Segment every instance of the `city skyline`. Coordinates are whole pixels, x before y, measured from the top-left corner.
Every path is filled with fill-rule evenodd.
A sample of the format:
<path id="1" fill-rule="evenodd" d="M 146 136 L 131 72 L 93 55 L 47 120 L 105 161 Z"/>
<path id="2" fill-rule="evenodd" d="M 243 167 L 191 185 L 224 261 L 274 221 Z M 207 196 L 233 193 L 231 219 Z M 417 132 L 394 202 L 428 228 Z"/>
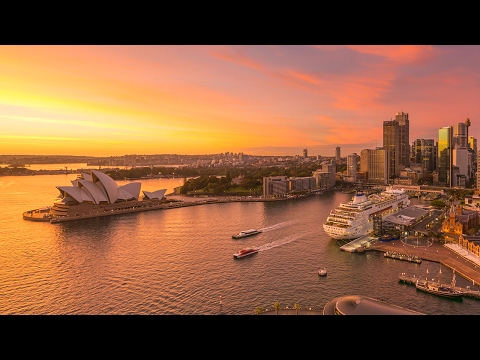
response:
<path id="1" fill-rule="evenodd" d="M 211 154 L 228 152 L 267 156 L 286 156 L 301 155 L 306 148 L 309 156 L 335 156 L 335 147 L 340 146 L 342 156 L 382 146 L 383 122 L 395 119 L 395 114 L 402 111 L 410 115 L 410 146 L 415 139 L 438 139 L 439 128 L 471 120 L 469 135 L 478 138 L 476 123 L 480 113 L 480 105 L 476 100 L 480 94 L 480 79 L 477 65 L 480 52 L 480 45 L 431 46 L 427 45 L 295 45 L 289 46 L 243 45 L 1 45 L 0 80 L 2 84 L 0 106 L 0 154 L 119 156 L 127 154 Z"/>

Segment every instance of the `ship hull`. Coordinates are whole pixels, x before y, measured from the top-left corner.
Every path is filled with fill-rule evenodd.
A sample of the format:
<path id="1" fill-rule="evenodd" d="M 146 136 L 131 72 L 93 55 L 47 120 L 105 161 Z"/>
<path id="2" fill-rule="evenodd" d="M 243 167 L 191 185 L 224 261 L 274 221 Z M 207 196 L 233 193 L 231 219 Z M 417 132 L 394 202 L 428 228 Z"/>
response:
<path id="1" fill-rule="evenodd" d="M 361 226 L 349 228 L 348 230 L 338 229 L 337 227 L 326 225 L 324 223 L 323 227 L 324 231 L 332 238 L 336 240 L 354 240 L 372 233 L 373 229 L 373 223 L 366 223 L 361 225 Z"/>
<path id="2" fill-rule="evenodd" d="M 397 212 L 402 208 L 409 205 L 408 195 L 404 193 L 398 194 L 395 199 L 391 198 L 392 193 L 389 194 L 390 198 L 385 197 L 381 204 L 374 205 L 370 200 L 363 199 L 359 201 L 353 200 L 347 204 L 341 204 L 327 219 L 323 225 L 323 229 L 327 235 L 336 240 L 354 240 L 373 233 L 373 217 L 376 215 L 386 216 Z M 356 214 L 353 218 L 352 214 Z"/>

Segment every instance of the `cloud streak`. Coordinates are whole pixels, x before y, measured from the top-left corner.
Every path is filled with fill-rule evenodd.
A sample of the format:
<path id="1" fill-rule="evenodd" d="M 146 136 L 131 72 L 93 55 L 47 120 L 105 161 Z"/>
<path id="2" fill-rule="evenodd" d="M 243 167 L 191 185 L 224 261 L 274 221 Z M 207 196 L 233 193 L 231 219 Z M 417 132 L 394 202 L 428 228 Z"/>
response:
<path id="1" fill-rule="evenodd" d="M 40 154 L 70 154 L 100 156 L 171 153 L 190 154 L 241 152 L 259 155 L 297 155 L 307 146 L 310 154 L 333 156 L 336 146 L 341 146 L 343 155 L 382 145 L 382 122 L 394 118 L 396 112 L 408 112 L 410 120 L 410 141 L 420 138 L 437 139 L 439 128 L 471 119 L 470 135 L 477 137 L 480 133 L 477 121 L 480 117 L 480 105 L 477 100 L 480 95 L 480 46 L 382 45 L 294 46 L 178 46 L 115 46 L 7 46 L 0 46 L 0 152 L 7 154 L 35 153 Z"/>

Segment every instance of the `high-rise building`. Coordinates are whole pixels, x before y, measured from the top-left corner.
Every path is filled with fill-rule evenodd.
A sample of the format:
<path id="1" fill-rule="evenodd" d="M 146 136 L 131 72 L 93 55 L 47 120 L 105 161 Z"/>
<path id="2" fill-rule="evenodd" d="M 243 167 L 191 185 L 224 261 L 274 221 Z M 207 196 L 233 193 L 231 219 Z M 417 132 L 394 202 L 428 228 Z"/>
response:
<path id="1" fill-rule="evenodd" d="M 352 153 L 347 156 L 347 177 L 349 177 L 352 181 L 356 181 L 357 166 L 358 160 L 358 156 L 356 153 Z"/>
<path id="2" fill-rule="evenodd" d="M 339 162 L 341 158 L 340 157 L 340 147 L 336 147 L 335 155 L 335 159 L 338 163 Z"/>
<path id="3" fill-rule="evenodd" d="M 308 151 L 306 147 L 303 151 L 303 157 L 304 159 L 308 158 Z"/>
<path id="4" fill-rule="evenodd" d="M 398 120 L 383 121 L 383 147 L 387 152 L 388 157 L 387 162 L 388 169 L 387 172 L 390 178 L 394 175 L 399 175 L 400 170 L 399 159 L 399 131 L 400 133 Z"/>
<path id="5" fill-rule="evenodd" d="M 464 123 L 458 123 L 453 126 L 453 143 L 454 147 L 460 147 L 464 148 L 468 146 L 468 134 L 467 125 Z"/>
<path id="6" fill-rule="evenodd" d="M 469 137 L 468 130 L 471 124 L 471 122 L 469 118 L 467 117 L 466 121 L 465 119 L 465 124 L 467 128 L 467 132 L 466 136 L 467 134 L 467 140 Z"/>
<path id="7" fill-rule="evenodd" d="M 437 165 L 438 175 L 438 182 L 443 186 L 452 187 L 452 170 L 453 165 L 452 161 L 453 145 L 453 128 L 454 127 L 450 126 L 439 128 L 438 137 L 438 143 L 437 147 L 438 159 Z"/>
<path id="8" fill-rule="evenodd" d="M 476 193 L 479 193 L 480 191 L 480 168 L 479 170 L 477 166 L 476 177 Z M 477 158 L 479 158 L 480 156 L 480 152 L 477 152 Z"/>
<path id="9" fill-rule="evenodd" d="M 397 112 L 395 118 L 399 125 L 399 146 L 398 150 L 399 156 L 399 164 L 402 170 L 409 166 L 409 162 L 410 158 L 409 153 L 410 149 L 409 132 L 409 122 L 408 113 L 401 112 Z"/>
<path id="10" fill-rule="evenodd" d="M 430 173 L 434 171 L 436 167 L 436 158 L 437 156 L 435 147 L 435 143 L 434 139 L 417 139 L 413 142 L 412 149 L 412 156 L 410 157 L 415 164 L 421 165 L 424 172 Z"/>
<path id="11" fill-rule="evenodd" d="M 363 172 L 367 174 L 367 181 L 369 182 L 381 184 L 388 184 L 388 169 L 387 162 L 388 158 L 386 149 L 381 148 L 374 149 L 365 149 L 361 151 L 360 158 L 360 172 Z"/>
<path id="12" fill-rule="evenodd" d="M 471 150 L 472 149 L 477 155 L 477 139 L 475 137 L 471 136 L 469 136 L 468 139 L 468 144 Z"/>

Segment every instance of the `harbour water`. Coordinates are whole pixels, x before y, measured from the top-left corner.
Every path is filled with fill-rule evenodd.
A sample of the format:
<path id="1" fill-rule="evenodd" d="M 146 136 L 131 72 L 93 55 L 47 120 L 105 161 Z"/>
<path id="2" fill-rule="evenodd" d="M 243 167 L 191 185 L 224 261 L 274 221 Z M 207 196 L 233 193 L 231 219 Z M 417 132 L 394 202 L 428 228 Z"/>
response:
<path id="1" fill-rule="evenodd" d="M 446 314 L 457 315 L 480 314 L 480 300 L 466 298 L 460 302 L 417 291 L 414 286 L 397 282 L 399 273 L 423 277 L 428 267 L 431 278 L 438 272 L 440 264 L 423 262 L 419 264 L 387 258 L 380 252 L 349 253 L 340 250 L 340 244 L 325 234 L 321 226 L 330 210 L 350 198 L 352 194 L 330 192 L 299 199 L 274 202 L 233 202 L 145 212 L 55 224 L 24 221 L 22 217 L 24 211 L 52 204 L 59 191 L 54 186 L 69 185 L 75 174 L 0 177 L 0 197 L 2 208 L 0 223 L 0 314 L 101 314 L 250 315 L 258 307 L 265 309 L 278 302 L 284 307 L 297 303 L 306 308 L 323 309 L 326 303 L 336 297 L 355 294 L 371 297 L 427 314 L 438 315 Z M 141 179 L 142 190 L 152 191 L 167 188 L 167 194 L 184 182 L 179 179 Z M 260 253 L 240 259 L 234 259 L 232 255 L 244 246 L 260 246 Z M 261 234 L 233 240 L 231 235 L 250 228 L 263 229 Z M 478 288 L 461 277 L 457 277 L 457 286 Z M 448 279 L 452 276 L 450 269 L 442 268 L 442 277 Z M 328 276 L 318 276 L 318 269 L 328 268 Z M 120 186 L 129 181 L 119 181 Z"/>

